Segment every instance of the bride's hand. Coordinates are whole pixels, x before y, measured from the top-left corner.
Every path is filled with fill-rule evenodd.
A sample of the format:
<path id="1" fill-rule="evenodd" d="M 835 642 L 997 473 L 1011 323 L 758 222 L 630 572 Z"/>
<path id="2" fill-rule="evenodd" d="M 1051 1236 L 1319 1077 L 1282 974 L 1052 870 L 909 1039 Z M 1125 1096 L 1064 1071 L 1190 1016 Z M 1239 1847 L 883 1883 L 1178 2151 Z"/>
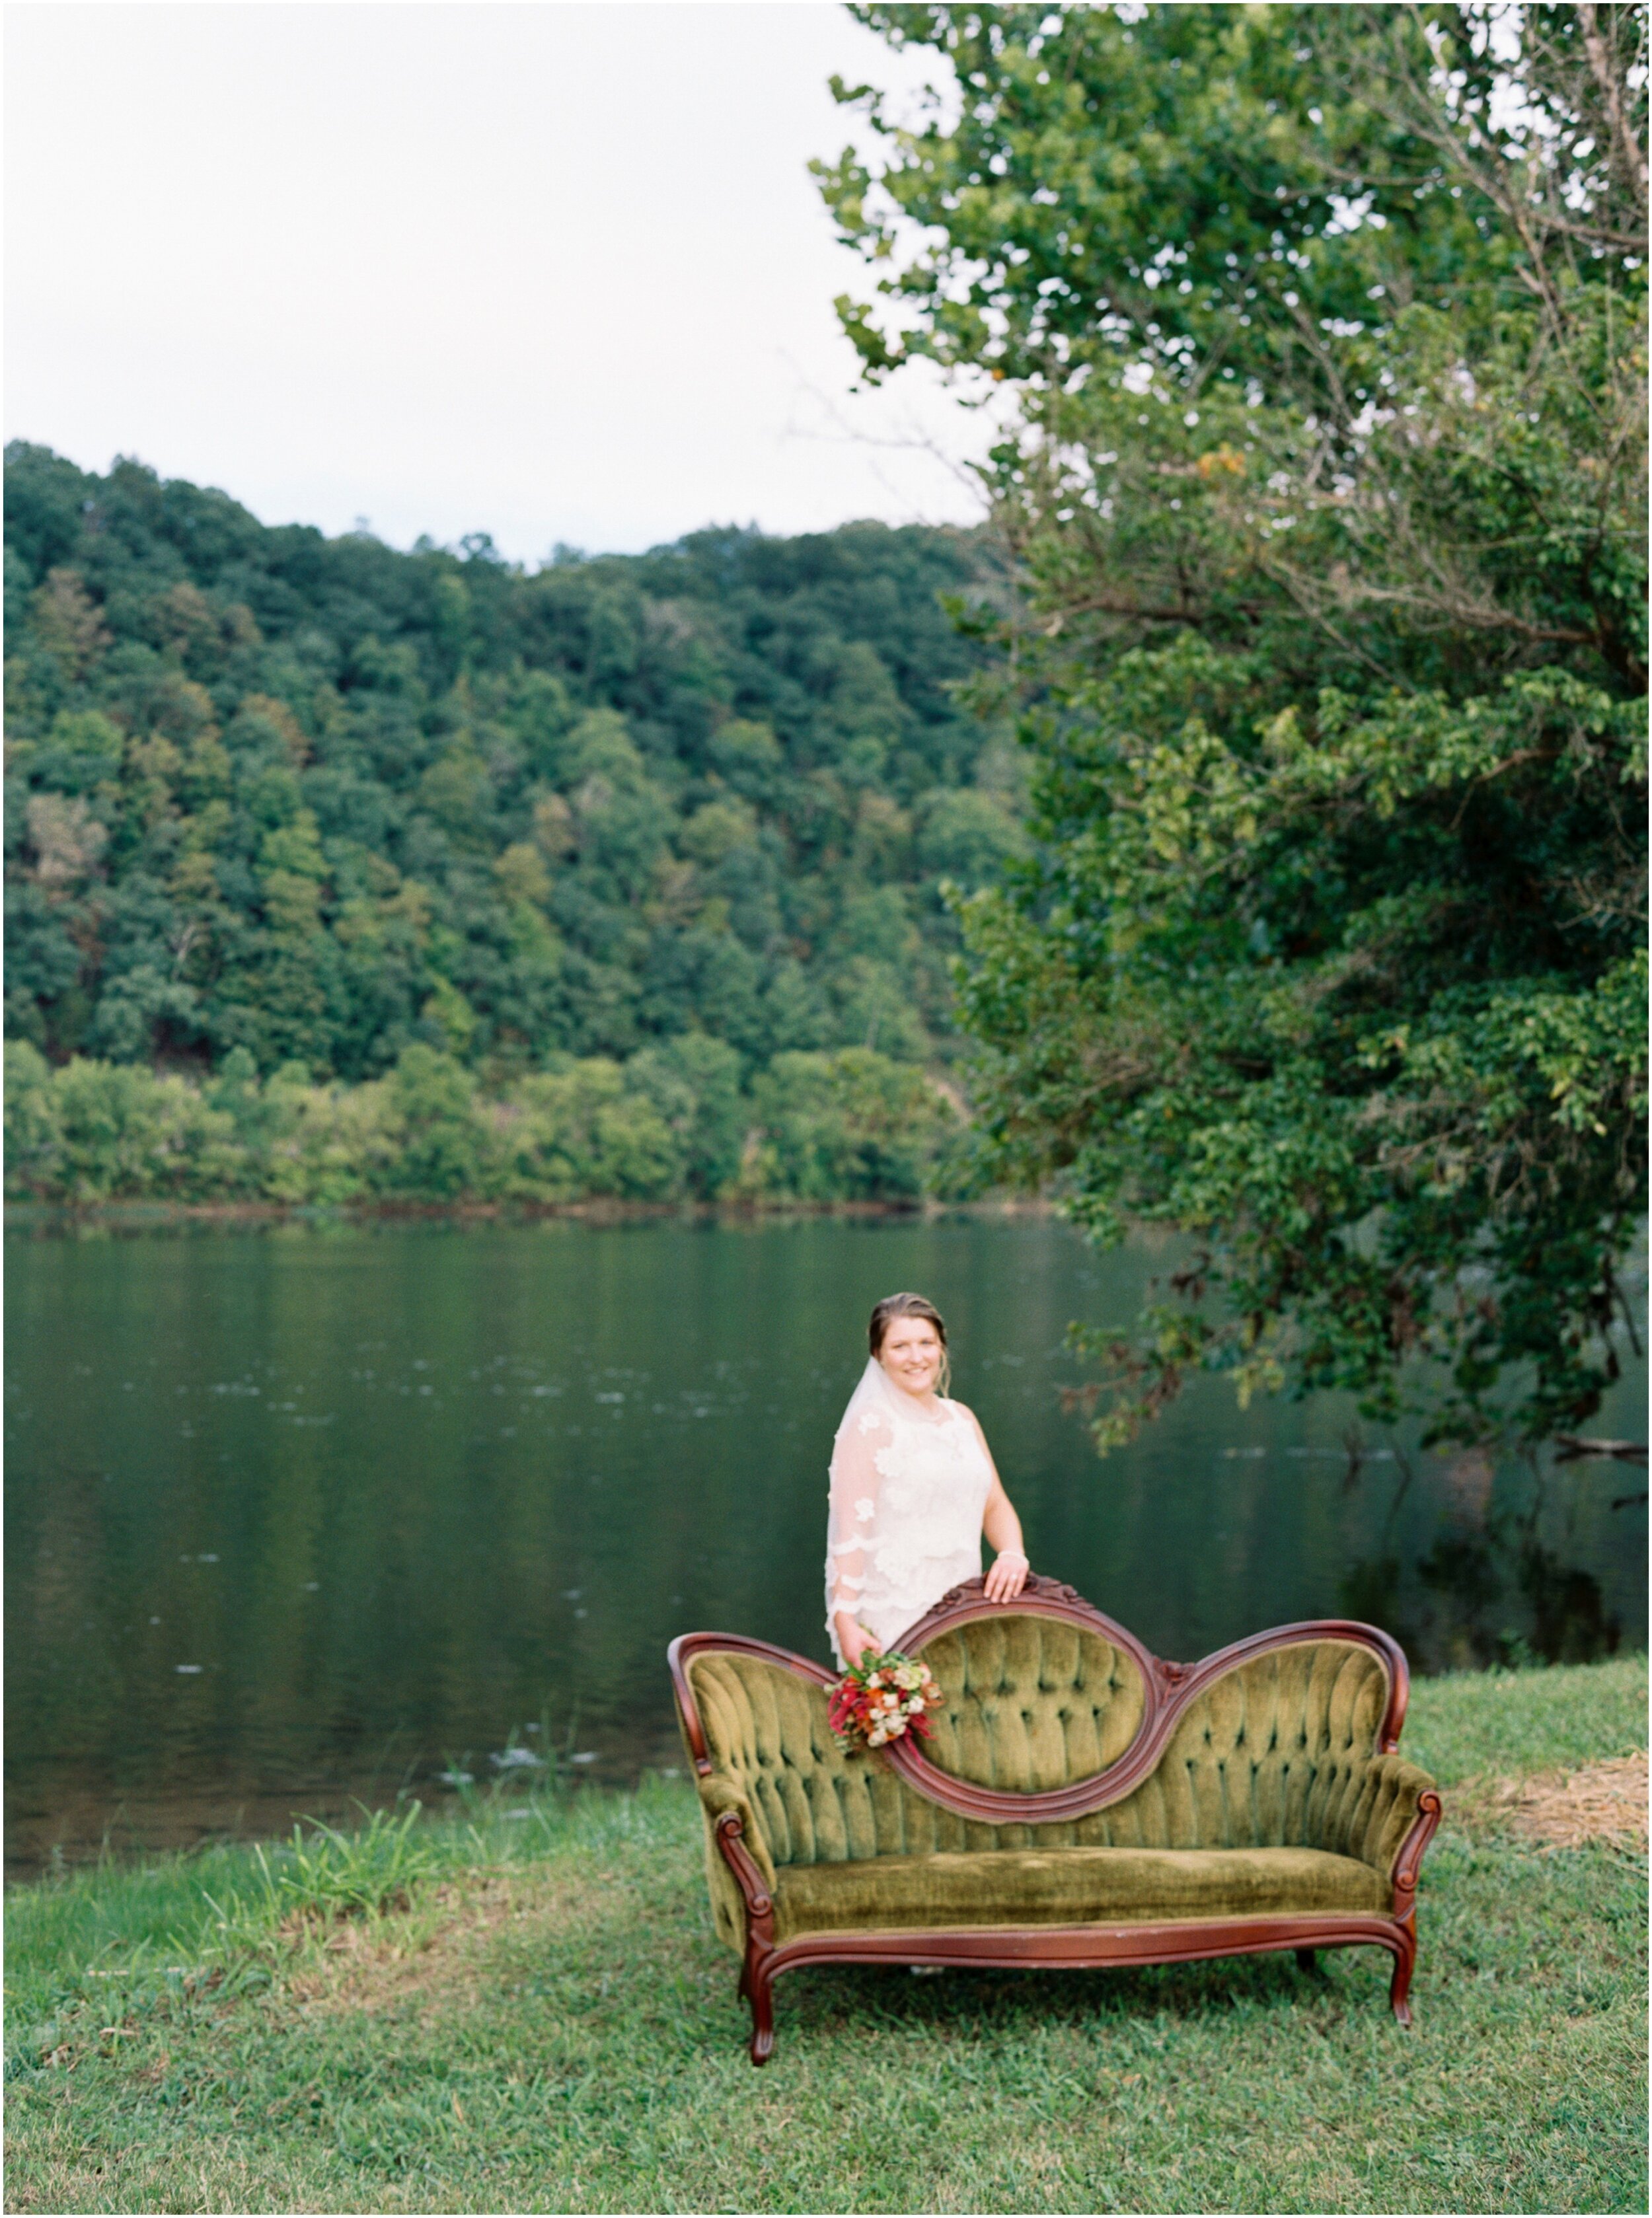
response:
<path id="1" fill-rule="evenodd" d="M 985 1577 L 984 1591 L 986 1598 L 995 1602 L 1006 1602 L 1015 1598 L 1023 1589 L 1029 1570 L 1028 1559 L 1021 1551 L 1008 1551 L 998 1554 Z"/>
<path id="2" fill-rule="evenodd" d="M 859 1669 L 863 1654 L 874 1648 L 875 1645 L 865 1628 L 845 1614 L 841 1614 L 836 1620 L 839 1646 L 847 1669 Z"/>

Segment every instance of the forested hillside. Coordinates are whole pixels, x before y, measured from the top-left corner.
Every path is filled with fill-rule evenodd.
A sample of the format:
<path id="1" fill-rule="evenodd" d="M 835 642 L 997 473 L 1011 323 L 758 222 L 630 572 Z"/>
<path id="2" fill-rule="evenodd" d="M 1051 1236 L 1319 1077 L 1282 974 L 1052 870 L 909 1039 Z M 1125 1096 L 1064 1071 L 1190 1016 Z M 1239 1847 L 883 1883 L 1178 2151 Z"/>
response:
<path id="1" fill-rule="evenodd" d="M 139 1190 L 139 1171 L 65 1169 L 60 1127 L 98 1065 L 104 1094 L 157 1106 L 140 1069 L 235 1122 L 242 1155 L 270 1124 L 334 1127 L 345 1089 L 382 1080 L 502 1103 L 553 1081 L 643 1106 L 678 1135 L 672 1170 L 641 1180 L 711 1193 L 739 1183 L 840 1186 L 848 1173 L 774 1171 L 777 1099 L 809 1121 L 868 1086 L 897 1126 L 910 1108 L 928 1132 L 946 1121 L 944 1099 L 916 1075 L 951 1054 L 944 878 L 978 884 L 1018 843 L 1015 753 L 957 696 L 984 656 L 941 603 L 993 592 L 982 549 L 967 535 L 863 524 L 792 542 L 716 530 L 641 557 L 557 556 L 533 573 L 503 561 L 486 537 L 397 553 L 369 536 L 264 525 L 232 499 L 124 462 L 98 478 L 39 447 L 11 447 L 6 485 L 8 1034 L 35 1049 L 12 1064 L 40 1112 L 16 1177 L 33 1190 Z M 616 1186 L 587 1166 L 547 1178 L 556 1191 Z M 753 1117 L 768 1101 L 767 1171 L 753 1171 Z M 720 1140 L 693 1137 L 715 1096 Z M 375 1087 L 368 1105 L 381 1124 L 395 1089 Z M 214 1186 L 200 1166 L 173 1187 Z M 268 1183 L 248 1155 L 239 1181 Z"/>

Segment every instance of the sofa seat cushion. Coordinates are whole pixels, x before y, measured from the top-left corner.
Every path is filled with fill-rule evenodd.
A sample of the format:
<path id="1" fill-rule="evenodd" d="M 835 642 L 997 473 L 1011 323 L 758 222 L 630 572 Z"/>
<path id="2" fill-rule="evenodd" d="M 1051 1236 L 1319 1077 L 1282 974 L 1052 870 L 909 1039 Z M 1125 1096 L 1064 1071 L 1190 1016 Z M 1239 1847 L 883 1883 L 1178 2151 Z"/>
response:
<path id="1" fill-rule="evenodd" d="M 948 1852 L 785 1867 L 776 1874 L 775 1937 L 781 1943 L 805 1933 L 933 1929 L 983 1925 L 1120 1924 L 1331 1912 L 1390 1912 L 1392 1891 L 1377 1870 L 1354 1858 L 1305 1848 L 1175 1849 L 1078 1846 L 1043 1849 Z"/>

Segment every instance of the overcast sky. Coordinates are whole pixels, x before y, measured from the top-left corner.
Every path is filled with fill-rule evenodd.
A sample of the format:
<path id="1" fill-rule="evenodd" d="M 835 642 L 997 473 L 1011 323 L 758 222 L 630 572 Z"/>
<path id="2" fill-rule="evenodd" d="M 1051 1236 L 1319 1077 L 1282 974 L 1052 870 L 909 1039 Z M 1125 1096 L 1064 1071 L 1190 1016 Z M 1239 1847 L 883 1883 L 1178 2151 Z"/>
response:
<path id="1" fill-rule="evenodd" d="M 918 74 L 836 7 L 809 0 L 443 0 L 444 4 L 33 0 L 7 11 L 7 431 L 102 470 L 118 452 L 233 493 L 265 520 L 369 526 L 394 544 L 486 529 L 512 558 L 539 560 L 559 541 L 594 550 L 637 549 L 713 521 L 795 533 L 856 517 L 967 521 L 978 509 L 955 463 L 980 447 L 983 428 L 932 380 L 853 397 L 854 359 L 831 310 L 835 294 L 866 289 L 862 264 L 836 242 L 805 163 L 839 150 L 853 127 L 827 92 L 828 76 L 910 84 Z"/>

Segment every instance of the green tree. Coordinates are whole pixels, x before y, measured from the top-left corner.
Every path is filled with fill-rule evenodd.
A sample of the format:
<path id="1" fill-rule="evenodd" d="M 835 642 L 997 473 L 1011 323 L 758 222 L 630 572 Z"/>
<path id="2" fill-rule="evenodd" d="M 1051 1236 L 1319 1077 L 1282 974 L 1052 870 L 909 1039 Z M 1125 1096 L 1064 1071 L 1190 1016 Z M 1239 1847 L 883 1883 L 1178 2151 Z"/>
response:
<path id="1" fill-rule="evenodd" d="M 388 1112 L 394 1138 L 394 1150 L 385 1163 L 384 1178 L 388 1191 L 440 1201 L 459 1199 L 484 1190 L 483 1139 L 475 1114 L 475 1085 L 470 1075 L 450 1056 L 419 1043 L 404 1049 L 388 1084 Z"/>
<path id="2" fill-rule="evenodd" d="M 1062 1180 L 1077 1217 L 1103 1240 L 1144 1216 L 1188 1235 L 1188 1267 L 1134 1334 L 1102 1334 L 1097 1441 L 1122 1440 L 1200 1365 L 1233 1372 L 1240 1389 L 1351 1387 L 1374 1415 L 1421 1399 L 1435 1436 L 1546 1435 L 1586 1421 L 1617 1368 L 1618 1267 L 1645 1207 L 1645 11 L 1624 6 L 1490 9 L 897 7 L 859 11 L 895 45 L 930 48 L 957 90 L 904 121 L 862 88 L 880 154 L 823 170 L 842 230 L 882 272 L 878 300 L 842 307 L 870 377 L 928 354 L 981 393 L 1008 381 L 1015 406 L 991 462 L 995 513 L 1028 592 L 1013 673 L 1034 760 L 1035 860 L 966 906 L 966 1017 L 985 1049 L 981 1100 L 1001 1168 Z"/>
<path id="3" fill-rule="evenodd" d="M 510 1166 L 505 1191 L 515 1197 L 552 1202 L 596 1193 L 637 1200 L 664 1200 L 680 1190 L 686 1152 L 649 1087 L 628 1087 L 625 1071 L 607 1058 L 591 1058 L 523 1080 L 513 1093 L 506 1137 Z"/>
<path id="4" fill-rule="evenodd" d="M 702 1033 L 689 1033 L 656 1048 L 644 1050 L 633 1058 L 626 1073 L 630 1085 L 649 1100 L 674 1136 L 689 1189 L 697 1198 L 711 1200 L 732 1190 L 739 1176 L 751 1107 L 742 1091 L 741 1058 L 726 1043 Z"/>
<path id="5" fill-rule="evenodd" d="M 806 1201 L 835 1199 L 914 1200 L 927 1190 L 960 1121 L 954 1105 L 917 1070 L 866 1048 L 850 1048 L 829 1056 L 797 1052 L 777 1055 L 753 1087 L 757 1129 L 745 1176 L 751 1191 Z"/>

